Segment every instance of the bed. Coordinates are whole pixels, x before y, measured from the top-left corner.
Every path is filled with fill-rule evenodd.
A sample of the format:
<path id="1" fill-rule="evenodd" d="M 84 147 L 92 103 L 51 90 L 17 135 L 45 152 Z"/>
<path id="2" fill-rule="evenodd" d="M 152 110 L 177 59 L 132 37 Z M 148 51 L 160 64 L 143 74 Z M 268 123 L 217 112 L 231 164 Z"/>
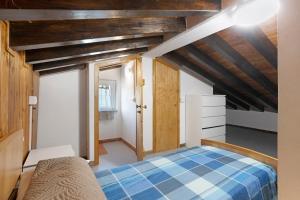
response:
<path id="1" fill-rule="evenodd" d="M 63 157 L 38 161 L 36 166 L 27 168 L 22 171 L 23 153 L 23 131 L 19 130 L 0 140 L 0 200 L 16 199 L 19 200 L 63 200 L 69 199 L 76 200 L 102 200 L 106 199 L 101 189 L 97 183 L 96 178 L 88 164 L 84 159 L 77 157 Z"/>
<path id="2" fill-rule="evenodd" d="M 108 200 L 130 199 L 137 200 L 172 199 L 177 200 L 192 199 L 215 200 L 224 200 L 228 199 L 237 200 L 258 199 L 272 200 L 277 198 L 277 173 L 276 175 L 277 160 L 271 157 L 243 148 L 237 146 L 224 143 L 206 140 L 202 140 L 202 146 L 187 149 L 166 155 L 153 158 L 140 162 L 125 165 L 109 170 L 100 171 L 95 174 L 100 185 Z"/>

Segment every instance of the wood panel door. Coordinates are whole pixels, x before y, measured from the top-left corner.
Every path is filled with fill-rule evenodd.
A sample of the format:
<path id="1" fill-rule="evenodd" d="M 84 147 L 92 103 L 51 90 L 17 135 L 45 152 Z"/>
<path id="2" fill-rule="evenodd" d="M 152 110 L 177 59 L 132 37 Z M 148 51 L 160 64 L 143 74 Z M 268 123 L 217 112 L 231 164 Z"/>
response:
<path id="1" fill-rule="evenodd" d="M 142 73 L 142 68 L 141 59 L 136 59 L 135 76 L 135 96 L 137 108 L 136 113 L 136 152 L 137 158 L 139 161 L 144 159 L 143 158 L 144 154 L 142 153 L 144 152 L 143 145 L 143 112 L 146 107 L 143 104 L 143 91 L 144 81 Z"/>
<path id="2" fill-rule="evenodd" d="M 153 148 L 154 152 L 159 152 L 179 148 L 179 70 L 173 67 L 159 61 L 155 60 L 153 70 L 153 90 L 154 92 L 153 99 Z"/>

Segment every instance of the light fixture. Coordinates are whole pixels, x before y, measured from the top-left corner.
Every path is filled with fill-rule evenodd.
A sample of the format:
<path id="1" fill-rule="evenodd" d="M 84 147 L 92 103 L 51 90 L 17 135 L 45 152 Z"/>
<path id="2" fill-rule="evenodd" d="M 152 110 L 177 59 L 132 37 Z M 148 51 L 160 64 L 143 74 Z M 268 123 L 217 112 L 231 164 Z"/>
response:
<path id="1" fill-rule="evenodd" d="M 279 0 L 248 0 L 235 7 L 234 11 L 233 12 L 233 19 L 235 24 L 241 26 L 251 26 L 259 24 L 265 21 L 274 16 L 278 12 L 279 8 Z"/>

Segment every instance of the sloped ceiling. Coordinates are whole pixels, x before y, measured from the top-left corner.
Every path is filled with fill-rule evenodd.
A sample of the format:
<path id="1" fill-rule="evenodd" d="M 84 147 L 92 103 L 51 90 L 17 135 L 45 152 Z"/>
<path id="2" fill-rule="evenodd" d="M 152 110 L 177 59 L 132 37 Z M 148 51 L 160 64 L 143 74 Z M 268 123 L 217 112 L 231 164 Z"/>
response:
<path id="1" fill-rule="evenodd" d="M 232 109 L 254 110 L 263 111 L 267 110 L 276 112 L 278 103 L 277 100 L 278 87 L 277 80 L 277 29 L 276 18 L 274 17 L 260 26 L 252 27 L 232 27 L 215 34 L 172 52 L 163 57 L 174 61 L 179 65 L 183 65 L 192 68 L 209 80 L 214 84 L 214 90 L 216 94 L 226 94 L 228 98 L 228 107 Z"/>

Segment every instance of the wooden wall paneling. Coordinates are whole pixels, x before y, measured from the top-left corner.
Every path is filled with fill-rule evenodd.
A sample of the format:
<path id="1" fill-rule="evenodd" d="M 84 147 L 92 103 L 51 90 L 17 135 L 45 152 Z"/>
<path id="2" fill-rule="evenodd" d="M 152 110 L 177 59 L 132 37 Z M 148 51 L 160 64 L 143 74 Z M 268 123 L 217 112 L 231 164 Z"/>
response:
<path id="1" fill-rule="evenodd" d="M 1 61 L 0 70 L 0 114 L 0 138 L 4 138 L 17 131 L 24 129 L 24 131 L 22 131 L 24 140 L 23 145 L 19 146 L 22 148 L 23 160 L 27 154 L 28 150 L 29 136 L 29 114 L 28 97 L 32 92 L 32 66 L 25 64 L 25 56 L 24 52 L 16 52 L 8 48 L 9 36 L 9 24 L 0 20 L 1 45 L 0 54 L 0 63 Z"/>
<path id="2" fill-rule="evenodd" d="M 9 197 L 12 191 L 15 187 L 17 181 L 21 173 L 22 167 L 22 156 L 23 152 L 22 143 L 23 132 L 22 130 L 18 130 L 18 131 L 12 133 L 0 139 L 0 195 L 0 200 L 7 200 Z"/>
<path id="3" fill-rule="evenodd" d="M 8 54 L 6 50 L 5 52 L 6 44 L 5 46 L 6 36 L 6 27 L 4 23 L 0 21 L 0 72 L 0 139 L 6 135 L 8 134 L 8 93 L 9 89 L 8 82 L 9 75 L 8 58 Z"/>

